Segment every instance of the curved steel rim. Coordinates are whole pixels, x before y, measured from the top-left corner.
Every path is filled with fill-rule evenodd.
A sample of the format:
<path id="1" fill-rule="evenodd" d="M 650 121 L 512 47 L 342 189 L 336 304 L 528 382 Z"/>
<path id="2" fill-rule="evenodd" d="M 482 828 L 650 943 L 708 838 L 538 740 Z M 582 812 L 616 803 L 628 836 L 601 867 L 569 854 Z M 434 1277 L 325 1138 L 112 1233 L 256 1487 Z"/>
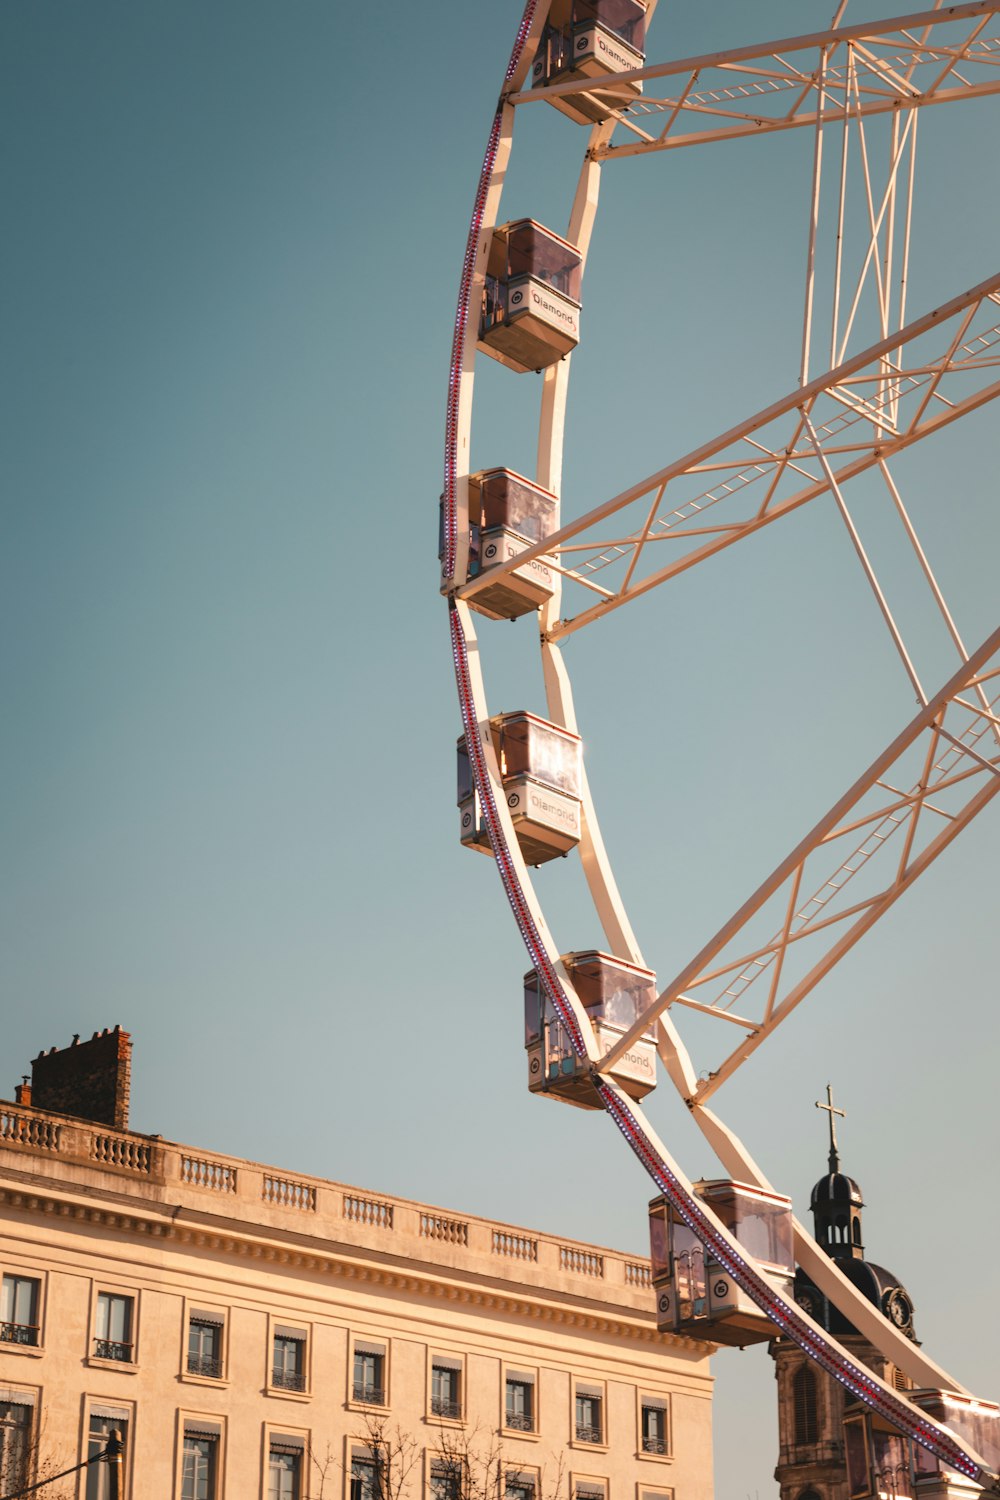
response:
<path id="1" fill-rule="evenodd" d="M 784 1335 L 857 1398 L 939 1459 L 987 1489 L 995 1485 L 998 1477 L 970 1448 L 854 1360 L 838 1342 L 778 1293 L 761 1269 L 698 1198 L 632 1100 L 606 1078 L 593 1075 L 602 1104 L 652 1180 L 734 1280 Z M 551 953 L 503 799 L 496 796 L 497 775 L 484 746 L 483 727 L 489 716 L 470 664 L 470 642 L 476 643 L 469 609 L 450 594 L 449 621 L 459 704 L 472 770 L 497 869 L 529 957 L 580 1058 L 596 1060 L 578 999 Z M 466 368 L 475 313 L 471 297 L 476 259 L 487 218 L 486 212 L 504 127 L 505 91 L 518 74 L 544 8 L 537 0 L 527 0 L 504 76 L 504 88 L 495 111 L 476 194 L 461 275 L 453 336 L 446 412 L 444 478 L 444 574 L 454 580 L 458 550 L 459 451 L 463 386 L 470 377 Z"/>

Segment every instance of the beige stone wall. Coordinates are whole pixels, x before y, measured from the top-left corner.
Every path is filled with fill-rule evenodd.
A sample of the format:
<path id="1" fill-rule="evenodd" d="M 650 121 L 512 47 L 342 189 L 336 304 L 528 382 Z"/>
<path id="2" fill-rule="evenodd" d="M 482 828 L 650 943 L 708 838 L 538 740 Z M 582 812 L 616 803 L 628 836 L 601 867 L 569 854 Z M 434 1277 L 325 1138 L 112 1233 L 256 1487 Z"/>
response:
<path id="1" fill-rule="evenodd" d="M 711 1500 L 711 1380 L 704 1345 L 656 1334 L 647 1263 L 608 1250 L 273 1169 L 0 1103 L 0 1273 L 42 1282 L 38 1348 L 0 1339 L 0 1395 L 34 1399 L 47 1453 L 70 1464 L 84 1456 L 91 1405 L 129 1413 L 129 1500 L 173 1500 L 180 1495 L 180 1458 L 184 1421 L 219 1428 L 217 1500 L 267 1500 L 267 1455 L 272 1433 L 301 1438 L 327 1468 L 324 1488 L 315 1464 L 301 1493 L 310 1500 L 348 1500 L 351 1441 L 364 1441 L 371 1412 L 408 1434 L 432 1457 L 442 1432 L 463 1431 L 430 1411 L 430 1369 L 435 1354 L 460 1361 L 463 1426 L 476 1446 L 498 1442 L 511 1469 L 537 1474 L 539 1499 L 573 1500 L 576 1482 L 603 1483 L 606 1500 Z M 97 1358 L 96 1302 L 101 1291 L 135 1299 L 134 1359 Z M 187 1373 L 187 1328 L 193 1309 L 213 1313 L 224 1320 L 220 1379 Z M 379 1406 L 353 1400 L 352 1340 L 360 1338 L 385 1346 L 385 1399 Z M 304 1391 L 277 1388 L 270 1369 L 275 1331 L 283 1327 L 305 1333 Z M 507 1430 L 504 1403 L 506 1371 L 535 1378 L 536 1432 Z M 574 1402 L 577 1381 L 602 1394 L 602 1442 L 577 1442 Z M 643 1396 L 668 1408 L 667 1454 L 643 1452 L 640 1412 Z M 426 1500 L 429 1456 L 412 1475 L 407 1500 Z"/>

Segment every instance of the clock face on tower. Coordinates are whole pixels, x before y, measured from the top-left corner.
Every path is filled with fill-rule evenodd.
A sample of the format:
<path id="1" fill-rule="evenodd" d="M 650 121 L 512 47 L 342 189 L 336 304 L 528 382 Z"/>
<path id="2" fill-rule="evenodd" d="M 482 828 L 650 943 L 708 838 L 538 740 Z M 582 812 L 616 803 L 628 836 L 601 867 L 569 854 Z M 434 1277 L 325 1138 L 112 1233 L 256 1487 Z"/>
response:
<path id="1" fill-rule="evenodd" d="M 891 1321 L 899 1328 L 907 1328 L 912 1320 L 912 1307 L 906 1294 L 899 1288 L 895 1288 L 886 1295 L 884 1306 L 884 1310 Z"/>
<path id="2" fill-rule="evenodd" d="M 803 1290 L 796 1293 L 796 1302 L 809 1317 L 816 1319 L 819 1315 L 819 1300 L 816 1294 L 809 1290 Z"/>

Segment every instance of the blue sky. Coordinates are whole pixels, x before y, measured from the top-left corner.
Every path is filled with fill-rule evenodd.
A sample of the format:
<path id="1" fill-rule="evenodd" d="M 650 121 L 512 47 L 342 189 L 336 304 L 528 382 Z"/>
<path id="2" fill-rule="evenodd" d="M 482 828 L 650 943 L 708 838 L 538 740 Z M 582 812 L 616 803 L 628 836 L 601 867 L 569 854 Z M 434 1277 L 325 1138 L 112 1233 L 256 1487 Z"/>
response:
<path id="1" fill-rule="evenodd" d="M 521 1040 L 521 947 L 490 864 L 458 849 L 454 793 L 455 701 L 435 554 L 447 357 L 468 213 L 517 7 L 345 9 L 307 1 L 61 5 L 38 0 L 0 14 L 4 202 L 3 503 L 3 990 L 7 997 L 6 1095 L 40 1049 L 119 1021 L 136 1038 L 133 1125 L 168 1137 L 622 1247 L 642 1248 L 647 1184 L 604 1121 L 528 1098 Z M 645 947 L 661 971 L 678 969 L 910 715 L 912 700 L 829 513 L 789 523 L 789 539 L 737 553 L 568 648 L 604 830 Z M 830 1077 L 849 1117 L 840 1130 L 845 1164 L 866 1190 L 869 1253 L 898 1271 L 916 1301 L 918 1332 L 934 1356 L 983 1396 L 992 1386 L 1000 1278 L 983 1250 L 1000 1226 L 987 1163 L 995 1153 L 995 818 L 988 811 L 719 1098 L 719 1107 L 802 1212 L 825 1160 L 824 1120 L 813 1107 Z M 582 507 L 784 392 L 796 376 L 810 143 L 799 131 L 776 141 L 694 151 L 608 171 L 584 297 L 584 343 L 574 363 L 567 474 Z M 991 274 L 998 218 L 970 143 L 987 127 L 984 105 L 927 111 L 920 128 L 929 177 L 916 206 L 913 311 Z M 995 482 L 989 408 L 900 471 L 975 640 L 985 634 L 995 587 Z M 718 1500 L 775 1493 L 772 1371 L 760 1352 L 718 1358 Z M 811 0 L 701 6 L 662 1 L 649 48 L 659 58 L 824 26 L 831 7 Z M 521 127 L 504 211 L 565 224 L 583 135 L 549 109 Z M 532 386 L 495 367 L 478 379 L 477 421 L 484 464 L 530 465 Z M 570 863 L 539 881 L 567 950 L 594 941 Z M 536 668 L 523 676 L 514 632 L 496 659 L 496 708 L 541 707 Z M 650 1113 L 691 1174 L 714 1171 L 681 1108 L 665 1097 Z"/>

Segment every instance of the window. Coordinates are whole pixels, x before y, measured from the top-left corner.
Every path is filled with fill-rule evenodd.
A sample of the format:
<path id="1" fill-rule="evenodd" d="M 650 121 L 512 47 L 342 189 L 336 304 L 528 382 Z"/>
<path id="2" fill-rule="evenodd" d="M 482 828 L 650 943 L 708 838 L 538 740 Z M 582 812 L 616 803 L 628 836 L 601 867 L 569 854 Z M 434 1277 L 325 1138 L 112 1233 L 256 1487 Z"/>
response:
<path id="1" fill-rule="evenodd" d="M 218 1450 L 221 1428 L 214 1424 L 193 1422 L 185 1422 L 183 1438 L 181 1487 L 181 1500 L 216 1500 L 217 1490 Z"/>
<path id="2" fill-rule="evenodd" d="M 437 1356 L 433 1359 L 431 1371 L 431 1413 L 436 1416 L 459 1421 L 462 1416 L 462 1401 L 461 1386 L 462 1366 L 460 1360 Z"/>
<path id="3" fill-rule="evenodd" d="M 811 1444 L 817 1442 L 817 1412 L 815 1376 L 809 1366 L 803 1365 L 795 1373 L 792 1384 L 794 1427 L 794 1440 L 796 1444 Z"/>
<path id="4" fill-rule="evenodd" d="M 643 1395 L 640 1404 L 640 1446 L 643 1453 L 663 1456 L 669 1454 L 668 1409 L 666 1398 Z"/>
<path id="5" fill-rule="evenodd" d="M 533 1376 L 510 1371 L 506 1376 L 505 1387 L 505 1412 L 504 1425 L 508 1430 L 527 1432 L 535 1432 L 535 1385 Z"/>
<path id="6" fill-rule="evenodd" d="M 606 1500 L 607 1488 L 605 1480 L 586 1478 L 579 1478 L 574 1481 L 572 1489 L 574 1500 Z"/>
<path id="7" fill-rule="evenodd" d="M 297 1437 L 271 1434 L 269 1447 L 267 1500 L 300 1500 L 302 1489 L 302 1479 L 304 1440 Z"/>
<path id="8" fill-rule="evenodd" d="M 187 1373 L 206 1378 L 221 1379 L 223 1374 L 223 1342 L 224 1322 L 221 1314 L 192 1310 L 189 1317 L 186 1368 Z"/>
<path id="9" fill-rule="evenodd" d="M 97 1299 L 96 1318 L 95 1357 L 127 1363 L 134 1362 L 133 1325 L 134 1299 L 129 1296 L 100 1291 Z"/>
<path id="10" fill-rule="evenodd" d="M 273 1337 L 272 1368 L 272 1386 L 278 1389 L 295 1392 L 304 1392 L 306 1388 L 306 1336 L 302 1330 L 275 1325 Z"/>
<path id="11" fill-rule="evenodd" d="M 507 1471 L 505 1478 L 505 1500 L 535 1500 L 536 1494 L 536 1484 L 533 1476 L 519 1471 Z"/>
<path id="12" fill-rule="evenodd" d="M 89 1415 L 87 1458 L 92 1459 L 105 1452 L 112 1434 L 117 1430 L 121 1435 L 126 1455 L 128 1454 L 129 1410 L 92 1404 Z M 112 1473 L 107 1463 L 97 1462 L 90 1464 L 86 1471 L 85 1500 L 110 1500 Z"/>
<path id="13" fill-rule="evenodd" d="M 31 1346 L 39 1346 L 39 1326 L 40 1282 L 36 1279 L 18 1275 L 3 1275 L 0 1297 L 0 1338 L 3 1342 Z"/>
<path id="14" fill-rule="evenodd" d="M 26 1400 L 22 1402 L 12 1400 L 0 1402 L 0 1483 L 4 1493 L 18 1489 L 28 1482 L 33 1408 Z"/>
<path id="15" fill-rule="evenodd" d="M 380 1468 L 369 1452 L 353 1451 L 351 1462 L 350 1487 L 350 1500 L 381 1500 Z"/>
<path id="16" fill-rule="evenodd" d="M 603 1444 L 603 1422 L 602 1418 L 603 1392 L 600 1387 L 579 1384 L 575 1389 L 575 1435 L 577 1442 Z"/>
<path id="17" fill-rule="evenodd" d="M 459 1460 L 439 1459 L 431 1463 L 429 1491 L 432 1500 L 461 1500 L 462 1492 L 462 1468 Z"/>
<path id="18" fill-rule="evenodd" d="M 386 1367 L 385 1346 L 368 1341 L 356 1340 L 354 1345 L 352 1394 L 354 1401 L 381 1406 L 386 1404 L 386 1394 L 385 1371 Z"/>

